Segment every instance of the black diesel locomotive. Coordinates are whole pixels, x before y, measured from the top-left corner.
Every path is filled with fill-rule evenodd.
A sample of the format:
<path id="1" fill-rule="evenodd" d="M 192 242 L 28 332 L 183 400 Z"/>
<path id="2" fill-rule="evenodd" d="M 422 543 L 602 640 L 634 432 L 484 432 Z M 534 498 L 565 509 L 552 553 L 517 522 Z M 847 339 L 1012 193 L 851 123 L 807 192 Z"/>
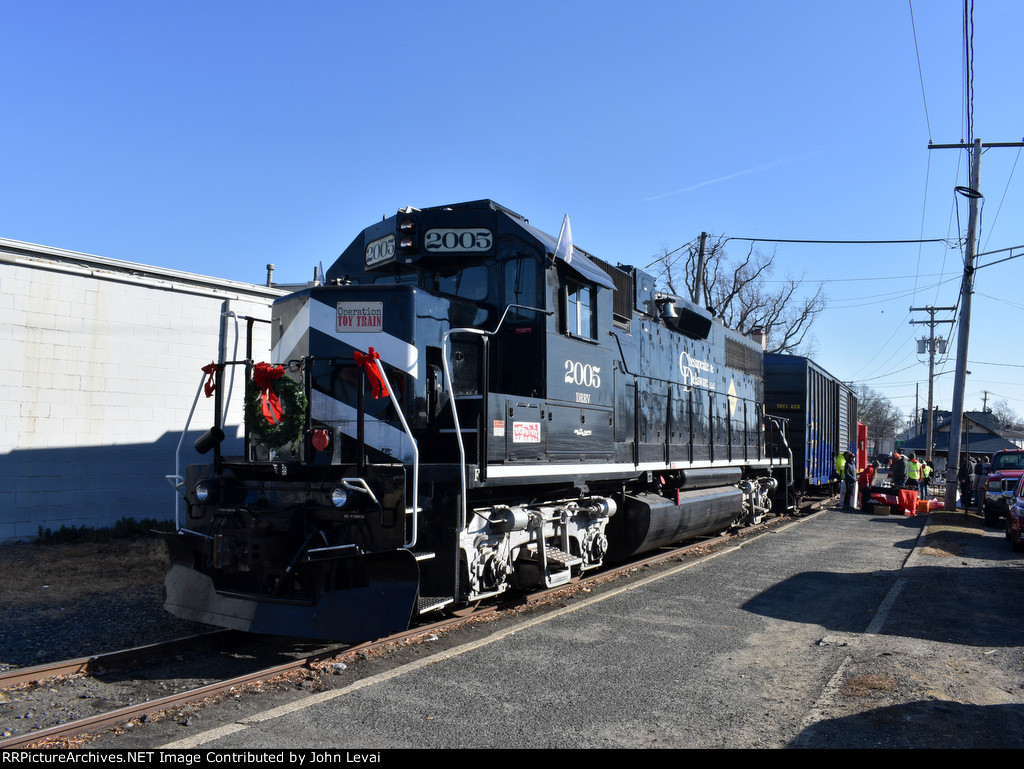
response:
<path id="1" fill-rule="evenodd" d="M 365 229 L 316 284 L 275 301 L 272 316 L 272 369 L 248 359 L 218 366 L 244 365 L 262 384 L 249 384 L 244 456 L 223 455 L 219 423 L 196 444 L 214 452 L 211 464 L 189 467 L 182 489 L 188 514 L 168 540 L 172 561 L 165 585 L 166 608 L 182 618 L 258 632 L 359 642 L 406 628 L 414 614 L 470 604 L 512 589 L 560 585 L 589 569 L 683 539 L 753 522 L 788 500 L 791 460 L 777 420 L 764 414 L 762 345 L 726 328 L 688 300 L 655 292 L 652 277 L 632 267 L 610 265 L 533 227 L 525 218 L 487 200 L 419 210 L 410 207 Z"/>

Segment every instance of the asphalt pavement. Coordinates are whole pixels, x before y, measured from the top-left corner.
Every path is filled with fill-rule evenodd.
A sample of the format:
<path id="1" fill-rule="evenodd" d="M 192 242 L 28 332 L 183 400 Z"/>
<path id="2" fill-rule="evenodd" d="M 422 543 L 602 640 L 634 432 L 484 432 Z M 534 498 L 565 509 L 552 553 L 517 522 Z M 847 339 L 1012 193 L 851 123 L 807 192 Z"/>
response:
<path id="1" fill-rule="evenodd" d="M 915 517 L 866 515 L 858 511 L 828 509 L 700 560 L 666 564 L 567 598 L 559 605 L 476 626 L 337 670 L 317 692 L 294 688 L 241 696 L 205 709 L 183 725 L 171 718 L 100 739 L 95 746 L 187 748 L 338 748 L 357 751 L 396 748 L 967 748 L 1024 746 L 1024 556 L 1012 553 L 1001 532 L 985 528 L 979 517 L 950 512 Z"/>

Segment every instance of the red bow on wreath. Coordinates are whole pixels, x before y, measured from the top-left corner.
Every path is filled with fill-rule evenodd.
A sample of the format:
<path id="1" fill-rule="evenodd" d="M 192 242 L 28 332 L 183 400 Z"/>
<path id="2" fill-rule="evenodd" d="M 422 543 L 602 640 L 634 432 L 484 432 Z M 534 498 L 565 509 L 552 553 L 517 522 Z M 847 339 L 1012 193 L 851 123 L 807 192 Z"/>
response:
<path id="1" fill-rule="evenodd" d="M 273 382 L 285 375 L 284 369 L 282 365 L 273 366 L 265 361 L 255 364 L 253 375 L 253 380 L 256 386 L 262 391 L 262 413 L 269 423 L 273 425 L 280 424 L 283 418 L 283 411 L 278 396 L 272 389 Z"/>
<path id="2" fill-rule="evenodd" d="M 366 355 L 358 351 L 354 351 L 354 359 L 357 365 L 363 368 L 366 372 L 371 384 L 371 391 L 374 398 L 389 397 L 388 389 L 375 361 L 380 360 L 379 354 L 370 346 Z"/>

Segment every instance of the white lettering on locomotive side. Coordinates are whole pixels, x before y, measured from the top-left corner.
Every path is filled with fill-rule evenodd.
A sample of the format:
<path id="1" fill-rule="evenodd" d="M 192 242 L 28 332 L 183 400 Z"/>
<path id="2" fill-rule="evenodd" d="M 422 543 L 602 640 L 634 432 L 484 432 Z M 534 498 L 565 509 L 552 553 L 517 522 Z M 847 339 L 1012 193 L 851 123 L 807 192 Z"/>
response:
<path id="1" fill-rule="evenodd" d="M 591 403 L 591 393 L 585 393 L 575 392 L 575 401 L 578 403 L 582 403 L 587 404 Z"/>
<path id="2" fill-rule="evenodd" d="M 715 373 L 714 365 L 708 361 L 700 359 L 694 358 L 685 351 L 683 351 L 680 356 L 680 366 L 683 367 L 683 361 L 684 355 L 687 361 L 687 364 L 690 368 L 702 371 L 711 374 Z"/>
<path id="3" fill-rule="evenodd" d="M 363 332 L 380 332 L 384 329 L 382 323 L 383 317 L 383 302 L 337 302 L 337 323 L 336 330 L 340 333 Z"/>
<path id="4" fill-rule="evenodd" d="M 590 387 L 595 389 L 599 389 L 601 385 L 601 378 L 600 376 L 601 368 L 588 363 L 587 364 L 567 359 L 564 362 L 565 369 L 564 378 L 565 383 L 577 386 Z"/>
<path id="5" fill-rule="evenodd" d="M 539 422 L 513 422 L 513 428 L 512 437 L 513 443 L 541 443 L 541 438 L 540 436 L 541 426 Z"/>
<path id="6" fill-rule="evenodd" d="M 687 352 L 683 351 L 679 357 L 679 369 L 685 386 L 694 386 L 712 390 L 716 389 L 716 384 L 704 376 L 700 376 L 697 372 L 714 373 L 714 365 L 707 361 L 691 357 Z"/>

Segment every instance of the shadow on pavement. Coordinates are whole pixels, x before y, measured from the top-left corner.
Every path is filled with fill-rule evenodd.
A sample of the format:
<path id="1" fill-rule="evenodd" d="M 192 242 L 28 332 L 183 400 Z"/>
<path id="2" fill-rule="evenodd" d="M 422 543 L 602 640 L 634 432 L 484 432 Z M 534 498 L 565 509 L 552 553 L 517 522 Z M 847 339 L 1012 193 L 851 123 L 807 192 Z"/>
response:
<path id="1" fill-rule="evenodd" d="M 882 600 L 898 578 L 904 582 L 878 634 L 973 646 L 996 647 L 1024 645 L 1024 623 L 1020 622 L 1019 607 L 1024 604 L 1024 578 L 1019 567 L 918 566 L 911 569 L 865 573 L 805 572 L 789 578 L 764 591 L 743 605 L 744 609 L 755 614 L 787 621 L 820 625 L 828 631 L 843 633 L 864 633 Z"/>
<path id="2" fill-rule="evenodd" d="M 878 708 L 845 717 L 823 720 L 805 729 L 788 746 L 794 748 L 1012 748 L 1024 748 L 1024 705 L 970 705 L 940 700 L 931 700 Z"/>

